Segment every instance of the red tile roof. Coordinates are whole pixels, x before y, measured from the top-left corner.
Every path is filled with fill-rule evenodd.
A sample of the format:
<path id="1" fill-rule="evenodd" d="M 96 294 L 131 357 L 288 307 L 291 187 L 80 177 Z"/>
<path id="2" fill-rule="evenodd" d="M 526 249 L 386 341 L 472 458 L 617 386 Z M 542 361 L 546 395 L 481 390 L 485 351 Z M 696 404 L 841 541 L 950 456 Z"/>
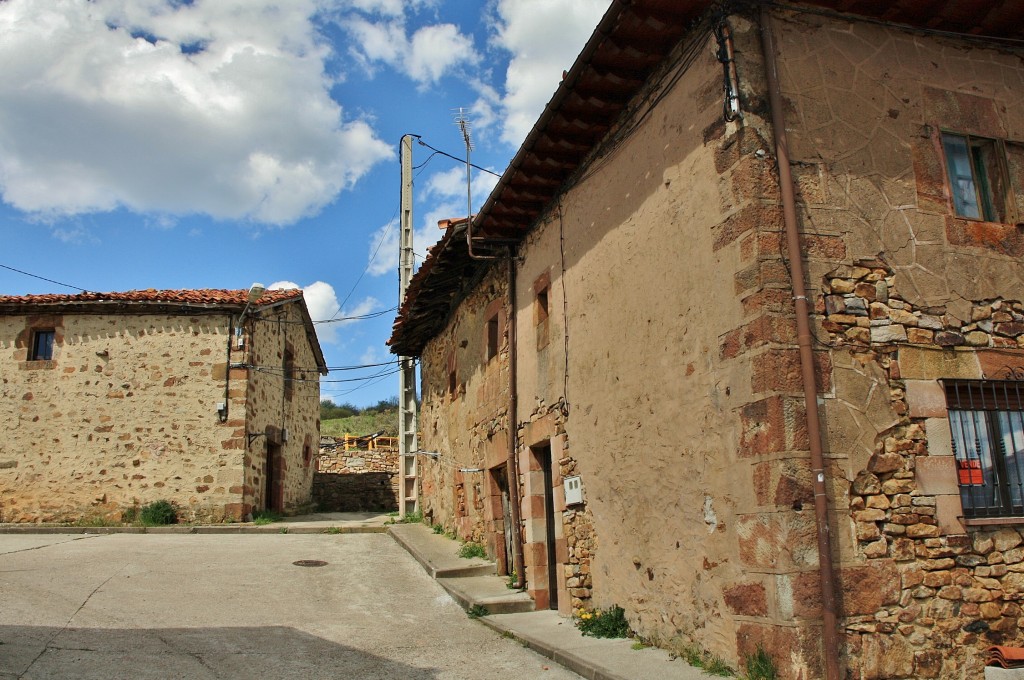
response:
<path id="1" fill-rule="evenodd" d="M 0 305 L 49 305 L 95 303 L 155 303 L 220 306 L 246 305 L 248 290 L 207 289 L 187 290 L 164 290 L 146 289 L 123 292 L 109 292 L 105 293 L 87 292 L 76 294 L 50 294 L 15 296 L 11 295 L 0 295 Z M 267 290 L 254 305 L 261 306 L 303 297 L 300 289 L 289 290 Z"/>

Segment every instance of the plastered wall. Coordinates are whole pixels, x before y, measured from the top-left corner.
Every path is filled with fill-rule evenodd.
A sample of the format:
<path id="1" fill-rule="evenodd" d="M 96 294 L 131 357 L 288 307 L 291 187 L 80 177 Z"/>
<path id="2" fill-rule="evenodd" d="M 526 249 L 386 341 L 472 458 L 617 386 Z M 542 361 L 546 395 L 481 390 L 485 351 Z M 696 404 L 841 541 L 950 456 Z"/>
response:
<path id="1" fill-rule="evenodd" d="M 743 115 L 737 123 L 722 121 L 722 73 L 710 39 L 672 88 L 643 93 L 655 110 L 628 116 L 610 136 L 621 139 L 584 167 L 520 246 L 517 263 L 518 425 L 528 581 L 540 607 L 548 587 L 588 606 L 622 605 L 633 629 L 667 647 L 694 643 L 736 664 L 759 644 L 770 650 L 784 678 L 821 677 L 821 614 L 815 520 L 796 332 L 758 24 L 734 15 L 732 26 Z M 827 484 L 843 640 L 842 663 L 850 677 L 976 677 L 983 645 L 1019 639 L 1017 569 L 1022 538 L 1016 529 L 971 529 L 955 523 L 943 414 L 931 411 L 942 367 L 970 365 L 978 379 L 991 359 L 962 358 L 984 348 L 1018 356 L 1022 291 L 1021 240 L 1017 225 L 969 222 L 952 216 L 938 136 L 940 129 L 1017 141 L 1024 138 L 1021 55 L 893 28 L 780 11 L 774 21 L 809 291 L 814 304 L 815 378 L 823 403 Z M 474 297 L 424 355 L 424 440 L 451 443 L 470 435 L 461 411 L 466 401 L 439 399 L 450 344 L 473 335 L 483 301 Z M 559 584 L 545 584 L 536 446 L 550 446 L 560 465 L 555 475 Z M 586 504 L 570 510 L 556 494 L 565 473 L 582 477 Z M 423 489 L 426 503 L 458 505 L 450 485 L 427 471 Z M 571 551 L 578 519 L 585 520 L 586 579 Z M 536 315 L 539 288 L 547 290 L 545 319 Z M 923 360 L 930 353 L 957 355 L 957 361 Z"/>

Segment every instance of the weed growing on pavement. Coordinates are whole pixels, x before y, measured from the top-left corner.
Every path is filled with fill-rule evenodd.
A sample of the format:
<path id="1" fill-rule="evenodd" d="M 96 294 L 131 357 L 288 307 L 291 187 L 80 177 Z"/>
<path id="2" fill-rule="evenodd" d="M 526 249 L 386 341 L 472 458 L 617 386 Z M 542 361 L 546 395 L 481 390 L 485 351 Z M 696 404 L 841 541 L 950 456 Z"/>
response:
<path id="1" fill-rule="evenodd" d="M 253 513 L 253 525 L 262 526 L 283 520 L 283 517 L 280 513 L 269 510 L 258 510 Z"/>
<path id="2" fill-rule="evenodd" d="M 461 548 L 459 549 L 458 556 L 462 558 L 470 559 L 475 558 L 487 558 L 486 550 L 484 546 L 478 543 L 471 542 L 467 542 L 462 544 Z"/>
<path id="3" fill-rule="evenodd" d="M 138 517 L 141 524 L 145 526 L 160 526 L 174 524 L 178 522 L 177 511 L 172 503 L 166 500 L 159 500 L 143 506 L 140 510 Z"/>
<path id="4" fill-rule="evenodd" d="M 403 517 L 399 517 L 398 512 L 389 513 L 390 519 L 384 524 L 414 524 L 423 522 L 423 515 L 421 511 L 415 511 L 417 512 L 408 513 Z"/>
<path id="5" fill-rule="evenodd" d="M 508 574 L 506 584 L 507 588 L 511 590 L 516 588 L 517 574 L 514 570 Z"/>
<path id="6" fill-rule="evenodd" d="M 778 680 L 778 672 L 773 660 L 761 644 L 758 644 L 755 653 L 745 656 L 745 668 L 747 680 Z"/>
<path id="7" fill-rule="evenodd" d="M 574 618 L 576 625 L 584 636 L 607 638 L 623 638 L 629 635 L 630 629 L 624 615 L 624 610 L 616 605 L 605 609 L 588 610 L 580 608 Z"/>
<path id="8" fill-rule="evenodd" d="M 290 532 L 289 531 L 288 527 L 282 527 L 281 529 L 280 527 L 279 533 L 283 534 L 287 534 Z"/>
<path id="9" fill-rule="evenodd" d="M 723 677 L 731 677 L 736 674 L 730 666 L 723 660 L 719 657 L 707 651 L 696 645 L 690 645 L 683 647 L 681 655 L 688 664 L 693 667 L 704 670 L 707 674 Z"/>
<path id="10" fill-rule="evenodd" d="M 631 649 L 636 650 L 642 650 L 647 648 L 650 646 L 642 642 L 638 641 L 631 644 Z"/>
<path id="11" fill-rule="evenodd" d="M 439 524 L 435 524 L 432 526 L 432 530 L 434 534 L 444 534 L 445 532 L 443 525 Z"/>
<path id="12" fill-rule="evenodd" d="M 471 618 L 478 618 L 486 616 L 490 613 L 485 606 L 478 604 L 473 604 L 467 611 L 467 615 Z"/>
<path id="13" fill-rule="evenodd" d="M 337 527 L 333 526 L 327 528 L 324 533 L 329 534 L 338 534 L 342 533 L 341 527 Z"/>

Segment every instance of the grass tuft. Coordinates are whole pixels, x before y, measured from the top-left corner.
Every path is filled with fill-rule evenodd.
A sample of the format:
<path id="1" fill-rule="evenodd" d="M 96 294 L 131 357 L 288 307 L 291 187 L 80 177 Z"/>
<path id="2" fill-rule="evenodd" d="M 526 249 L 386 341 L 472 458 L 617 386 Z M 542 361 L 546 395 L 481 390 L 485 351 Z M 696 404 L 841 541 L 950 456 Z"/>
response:
<path id="1" fill-rule="evenodd" d="M 166 500 L 158 500 L 144 506 L 139 511 L 138 517 L 140 523 L 144 526 L 162 526 L 178 523 L 177 511 L 172 503 Z"/>
<path id="2" fill-rule="evenodd" d="M 478 618 L 486 616 L 490 613 L 487 608 L 482 605 L 478 604 L 473 604 L 467 611 L 467 615 L 471 618 Z"/>
<path id="3" fill-rule="evenodd" d="M 762 645 L 758 644 L 755 652 L 745 657 L 745 669 L 748 680 L 778 680 L 778 672 L 773 660 Z"/>
<path id="4" fill-rule="evenodd" d="M 487 556 L 485 547 L 479 543 L 467 542 L 462 544 L 457 555 L 461 558 L 471 559 L 476 558 L 486 558 Z"/>
<path id="5" fill-rule="evenodd" d="M 621 638 L 628 637 L 631 631 L 625 617 L 625 611 L 620 607 L 616 605 L 605 609 L 598 609 L 591 611 L 580 609 L 574 617 L 576 625 L 584 636 L 588 636 L 604 638 Z"/>

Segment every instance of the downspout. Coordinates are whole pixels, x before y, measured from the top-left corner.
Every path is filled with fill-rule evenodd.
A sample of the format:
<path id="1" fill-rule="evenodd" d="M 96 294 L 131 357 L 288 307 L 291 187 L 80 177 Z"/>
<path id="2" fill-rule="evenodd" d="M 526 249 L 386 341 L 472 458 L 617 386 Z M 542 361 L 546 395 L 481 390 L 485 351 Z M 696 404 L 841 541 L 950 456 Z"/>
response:
<path id="1" fill-rule="evenodd" d="M 507 321 L 509 352 L 509 382 L 508 447 L 507 472 L 510 497 L 510 510 L 514 548 L 513 565 L 516 576 L 515 588 L 521 590 L 525 586 L 524 551 L 521 530 L 519 482 L 517 419 L 518 396 L 517 387 L 517 335 L 516 331 L 517 307 L 515 260 L 513 249 L 510 246 L 508 254 L 508 295 L 510 303 L 509 316 Z"/>
<path id="2" fill-rule="evenodd" d="M 219 419 L 221 423 L 225 423 L 228 419 L 229 415 L 230 393 L 230 380 L 232 343 L 234 334 L 233 323 L 233 315 L 229 314 L 227 328 L 228 332 L 225 379 L 224 406 L 223 410 L 219 414 Z"/>
<path id="3" fill-rule="evenodd" d="M 797 333 L 813 481 L 822 611 L 824 659 L 825 676 L 827 680 L 839 680 L 837 615 L 823 455 L 809 317 L 810 313 L 804 279 L 804 271 L 797 218 L 793 179 L 791 174 L 785 118 L 779 83 L 775 44 L 771 26 L 771 14 L 763 4 L 760 10 L 761 35 L 771 112 L 772 129 L 775 142 L 788 255 L 796 315 Z"/>

